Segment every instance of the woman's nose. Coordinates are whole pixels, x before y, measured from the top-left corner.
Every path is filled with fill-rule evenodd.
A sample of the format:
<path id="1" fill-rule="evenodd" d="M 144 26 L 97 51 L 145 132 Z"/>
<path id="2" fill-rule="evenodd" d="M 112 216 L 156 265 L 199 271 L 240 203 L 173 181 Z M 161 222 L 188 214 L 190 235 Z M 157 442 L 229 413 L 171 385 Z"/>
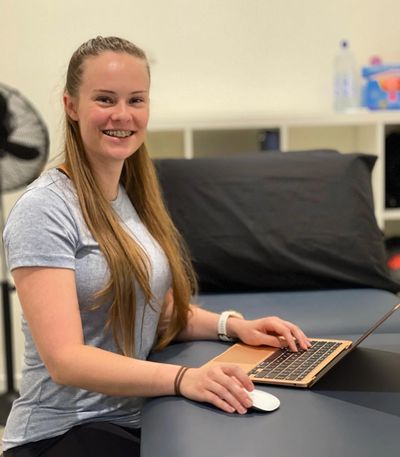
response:
<path id="1" fill-rule="evenodd" d="M 116 120 L 123 121 L 128 120 L 130 119 L 130 115 L 129 108 L 124 102 L 122 102 L 115 105 L 111 116 L 112 120 Z"/>

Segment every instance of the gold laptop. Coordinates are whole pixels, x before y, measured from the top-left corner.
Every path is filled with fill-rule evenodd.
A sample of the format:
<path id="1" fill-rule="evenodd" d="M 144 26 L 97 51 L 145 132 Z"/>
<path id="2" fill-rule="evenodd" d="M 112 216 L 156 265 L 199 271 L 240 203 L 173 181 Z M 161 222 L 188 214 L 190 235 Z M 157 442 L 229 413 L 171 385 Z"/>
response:
<path id="1" fill-rule="evenodd" d="M 350 340 L 322 339 L 310 339 L 312 345 L 310 349 L 306 351 L 292 352 L 288 349 L 282 349 L 266 346 L 248 346 L 242 343 L 236 343 L 210 361 L 208 364 L 221 363 L 231 363 L 239 365 L 247 372 L 253 382 L 307 388 L 312 386 L 329 370 L 373 332 L 399 308 L 400 304 L 397 304 L 358 339 L 354 342 Z"/>

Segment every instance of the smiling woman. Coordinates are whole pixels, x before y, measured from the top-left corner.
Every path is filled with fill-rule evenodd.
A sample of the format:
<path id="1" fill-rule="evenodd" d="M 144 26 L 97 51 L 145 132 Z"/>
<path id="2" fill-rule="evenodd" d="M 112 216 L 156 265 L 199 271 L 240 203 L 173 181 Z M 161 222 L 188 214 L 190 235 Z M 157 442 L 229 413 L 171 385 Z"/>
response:
<path id="1" fill-rule="evenodd" d="M 20 396 L 14 403 L 8 419 L 3 441 L 6 457 L 115 456 L 139 457 L 142 398 L 164 395 L 182 395 L 193 400 L 210 403 L 226 412 L 245 414 L 252 403 L 247 391 L 252 391 L 253 385 L 247 374 L 238 366 L 226 364 L 190 368 L 147 361 L 150 350 L 164 347 L 173 340 L 218 339 L 218 328 L 223 328 L 222 338 L 237 338 L 246 343 L 281 346 L 283 337 L 292 349 L 297 351 L 295 339 L 304 350 L 310 344 L 303 332 L 292 323 L 275 317 L 267 317 L 251 321 L 208 312 L 189 302 L 196 289 L 195 275 L 188 255 L 163 203 L 155 170 L 144 145 L 149 114 L 150 77 L 147 60 L 143 51 L 128 41 L 115 37 L 97 37 L 81 45 L 71 58 L 63 100 L 66 119 L 65 142 L 65 160 L 59 167 L 47 170 L 30 186 L 11 211 L 4 234 L 6 252 L 24 314 L 25 360 L 29 361 L 23 369 Z"/>

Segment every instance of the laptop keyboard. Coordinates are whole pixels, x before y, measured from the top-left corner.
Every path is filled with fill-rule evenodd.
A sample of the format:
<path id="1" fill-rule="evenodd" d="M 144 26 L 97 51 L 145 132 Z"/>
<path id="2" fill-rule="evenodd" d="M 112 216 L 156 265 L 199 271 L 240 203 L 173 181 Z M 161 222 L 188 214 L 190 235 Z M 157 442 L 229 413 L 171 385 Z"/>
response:
<path id="1" fill-rule="evenodd" d="M 307 351 L 301 350 L 298 352 L 293 352 L 286 348 L 277 351 L 260 363 L 248 373 L 258 378 L 266 378 L 280 380 L 300 381 L 316 367 L 341 344 L 340 343 L 321 341 L 311 341 L 312 345 Z"/>

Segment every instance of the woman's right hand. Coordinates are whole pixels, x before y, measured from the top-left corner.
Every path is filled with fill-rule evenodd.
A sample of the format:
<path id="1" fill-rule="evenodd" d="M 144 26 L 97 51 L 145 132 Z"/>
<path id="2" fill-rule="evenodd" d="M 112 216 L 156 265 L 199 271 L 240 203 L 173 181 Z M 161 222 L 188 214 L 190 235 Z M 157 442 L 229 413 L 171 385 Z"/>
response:
<path id="1" fill-rule="evenodd" d="M 240 414 L 245 414 L 248 408 L 252 406 L 252 401 L 244 389 L 248 391 L 253 391 L 254 387 L 252 382 L 243 369 L 236 365 L 230 364 L 205 365 L 199 368 L 189 368 L 183 376 L 180 386 L 180 390 L 181 394 L 189 399 L 197 401 L 210 403 L 224 411 L 230 413 L 238 412 Z"/>

